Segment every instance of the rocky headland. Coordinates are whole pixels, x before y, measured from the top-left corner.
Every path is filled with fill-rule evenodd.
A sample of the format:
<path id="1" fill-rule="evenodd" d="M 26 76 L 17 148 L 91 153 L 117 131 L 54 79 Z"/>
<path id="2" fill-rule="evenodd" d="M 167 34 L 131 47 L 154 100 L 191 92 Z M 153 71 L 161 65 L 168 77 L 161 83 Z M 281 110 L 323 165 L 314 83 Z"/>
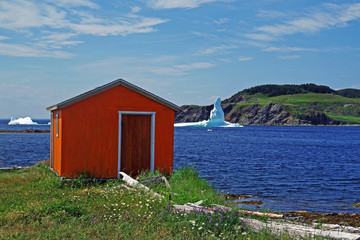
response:
<path id="1" fill-rule="evenodd" d="M 291 126 L 298 125 L 360 125 L 360 90 L 358 90 L 359 95 L 351 95 L 351 97 L 346 97 L 347 92 L 343 90 L 338 90 L 342 95 L 331 89 L 325 86 L 319 86 L 311 84 L 305 84 L 303 85 L 265 85 L 243 90 L 222 102 L 222 106 L 226 121 L 243 125 L 266 125 L 270 126 L 283 125 L 287 125 Z M 209 118 L 213 105 L 204 106 L 188 105 L 183 105 L 175 115 L 175 123 L 196 122 L 206 120 Z M 358 92 L 352 89 L 351 93 Z"/>

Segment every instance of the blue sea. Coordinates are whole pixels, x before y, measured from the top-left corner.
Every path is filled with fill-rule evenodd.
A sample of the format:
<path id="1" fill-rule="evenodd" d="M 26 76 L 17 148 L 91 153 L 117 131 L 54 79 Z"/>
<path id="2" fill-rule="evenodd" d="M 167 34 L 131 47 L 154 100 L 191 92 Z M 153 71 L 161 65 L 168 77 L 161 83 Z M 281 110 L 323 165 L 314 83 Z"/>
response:
<path id="1" fill-rule="evenodd" d="M 50 159 L 50 154 L 49 150 L 50 148 L 50 133 L 0 133 L 0 168 L 4 167 L 23 166 L 29 166 L 41 160 Z M 32 119 L 33 121 L 38 123 L 40 125 L 8 125 L 10 119 L 0 119 L 0 129 L 5 130 L 39 129 L 46 130 L 50 130 L 50 125 L 47 125 L 49 121 L 48 119 Z"/>
<path id="2" fill-rule="evenodd" d="M 360 208 L 354 208 L 352 204 L 360 202 L 360 127 L 278 127 L 246 126 L 242 128 L 214 128 L 210 129 L 191 127 L 175 128 L 174 143 L 174 170 L 186 165 L 191 165 L 221 193 L 231 193 L 254 196 L 251 200 L 258 200 L 263 201 L 264 205 L 256 206 L 244 205 L 239 203 L 239 207 L 245 207 L 249 209 L 268 209 L 272 211 L 293 211 L 302 210 L 314 212 L 337 212 L 360 213 Z M 34 134 L 0 133 L 0 167 L 21 166 L 27 166 L 44 159 L 49 159 L 50 139 L 49 133 Z M 28 126 L 24 125 L 14 126 L 6 125 L 10 120 L 0 120 L 0 129 L 15 130 L 28 128 L 43 129 L 50 129 L 47 125 Z M 32 119 L 36 122 L 47 124 L 49 120 Z"/>

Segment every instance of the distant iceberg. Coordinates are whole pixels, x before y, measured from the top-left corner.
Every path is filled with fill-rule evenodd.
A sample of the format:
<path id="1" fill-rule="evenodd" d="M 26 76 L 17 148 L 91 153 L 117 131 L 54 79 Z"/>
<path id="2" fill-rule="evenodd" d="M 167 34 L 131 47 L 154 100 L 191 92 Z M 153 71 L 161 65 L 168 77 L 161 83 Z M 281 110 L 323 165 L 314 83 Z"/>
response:
<path id="1" fill-rule="evenodd" d="M 180 123 L 174 124 L 175 127 L 243 127 L 243 126 L 239 124 L 235 124 L 227 122 L 224 119 L 224 114 L 223 110 L 221 106 L 221 99 L 218 97 L 215 102 L 213 110 L 210 113 L 210 120 L 206 120 L 198 122 Z"/>
<path id="2" fill-rule="evenodd" d="M 10 122 L 9 121 L 8 125 L 38 125 L 38 123 L 37 122 L 33 122 L 31 118 L 29 117 L 21 118 L 17 118 L 11 117 Z"/>

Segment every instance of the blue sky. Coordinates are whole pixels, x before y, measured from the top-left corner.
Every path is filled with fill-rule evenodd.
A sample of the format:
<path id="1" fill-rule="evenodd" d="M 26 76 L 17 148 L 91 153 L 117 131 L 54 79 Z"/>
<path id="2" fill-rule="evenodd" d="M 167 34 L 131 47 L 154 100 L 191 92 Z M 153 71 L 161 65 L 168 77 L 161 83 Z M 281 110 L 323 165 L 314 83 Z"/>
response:
<path id="1" fill-rule="evenodd" d="M 0 118 L 21 117 L 48 118 L 49 114 L 44 108 L 117 79 L 122 78 L 178 105 L 188 104 L 209 105 L 219 96 L 224 99 L 243 89 L 262 84 L 290 84 L 313 83 L 329 86 L 334 89 L 351 88 L 360 88 L 360 2 L 349 0 L 316 1 L 308 0 L 142 0 L 134 1 L 116 0 L 20 0 L 0 1 Z"/>

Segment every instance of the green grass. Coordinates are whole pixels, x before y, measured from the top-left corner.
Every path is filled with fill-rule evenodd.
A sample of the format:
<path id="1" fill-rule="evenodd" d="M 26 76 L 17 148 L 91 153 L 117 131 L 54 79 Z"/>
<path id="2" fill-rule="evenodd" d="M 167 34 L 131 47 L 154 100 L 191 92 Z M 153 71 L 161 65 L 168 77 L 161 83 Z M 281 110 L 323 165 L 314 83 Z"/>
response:
<path id="1" fill-rule="evenodd" d="M 287 105 L 300 105 L 317 102 L 318 103 L 334 103 L 347 104 L 351 103 L 356 104 L 360 104 L 360 99 L 348 98 L 343 97 L 339 95 L 330 94 L 309 93 L 305 94 L 285 95 L 271 97 L 266 96 L 268 95 L 263 94 L 249 95 L 245 95 L 246 99 L 249 99 L 244 103 L 237 103 L 240 105 L 248 105 L 255 104 L 266 105 L 270 103 L 275 103 Z"/>
<path id="2" fill-rule="evenodd" d="M 335 120 L 346 123 L 349 123 L 360 124 L 360 117 L 346 116 L 340 116 L 329 114 L 328 115 L 328 116 Z"/>
<path id="3" fill-rule="evenodd" d="M 245 113 L 246 107 L 250 107 L 252 105 L 257 104 L 263 107 L 271 103 L 278 104 L 284 106 L 286 110 L 295 118 L 301 115 L 305 115 L 314 112 L 324 113 L 328 116 L 342 123 L 353 124 L 360 124 L 360 98 L 348 98 L 333 94 L 306 93 L 308 94 L 280 95 L 282 96 L 269 97 L 265 94 L 245 95 L 246 99 L 246 102 L 236 103 L 236 108 L 242 108 L 241 111 Z"/>
<path id="4" fill-rule="evenodd" d="M 182 168 L 170 176 L 171 191 L 163 186 L 162 190 L 166 198 L 160 199 L 140 190 L 129 190 L 123 187 L 124 182 L 115 180 L 102 183 L 95 181 L 87 182 L 80 179 L 69 183 L 63 182 L 51 172 L 46 164 L 40 164 L 27 169 L 15 171 L 0 171 L 0 239 L 221 239 L 278 239 L 267 232 L 255 233 L 244 227 L 236 211 L 221 212 L 211 215 L 200 212 L 194 212 L 190 214 L 175 211 L 171 206 L 174 202 L 179 204 L 201 200 L 205 200 L 205 205 L 213 203 L 231 205 L 221 198 L 207 182 L 202 180 L 192 168 Z M 281 239 L 291 239 L 285 232 Z"/>

